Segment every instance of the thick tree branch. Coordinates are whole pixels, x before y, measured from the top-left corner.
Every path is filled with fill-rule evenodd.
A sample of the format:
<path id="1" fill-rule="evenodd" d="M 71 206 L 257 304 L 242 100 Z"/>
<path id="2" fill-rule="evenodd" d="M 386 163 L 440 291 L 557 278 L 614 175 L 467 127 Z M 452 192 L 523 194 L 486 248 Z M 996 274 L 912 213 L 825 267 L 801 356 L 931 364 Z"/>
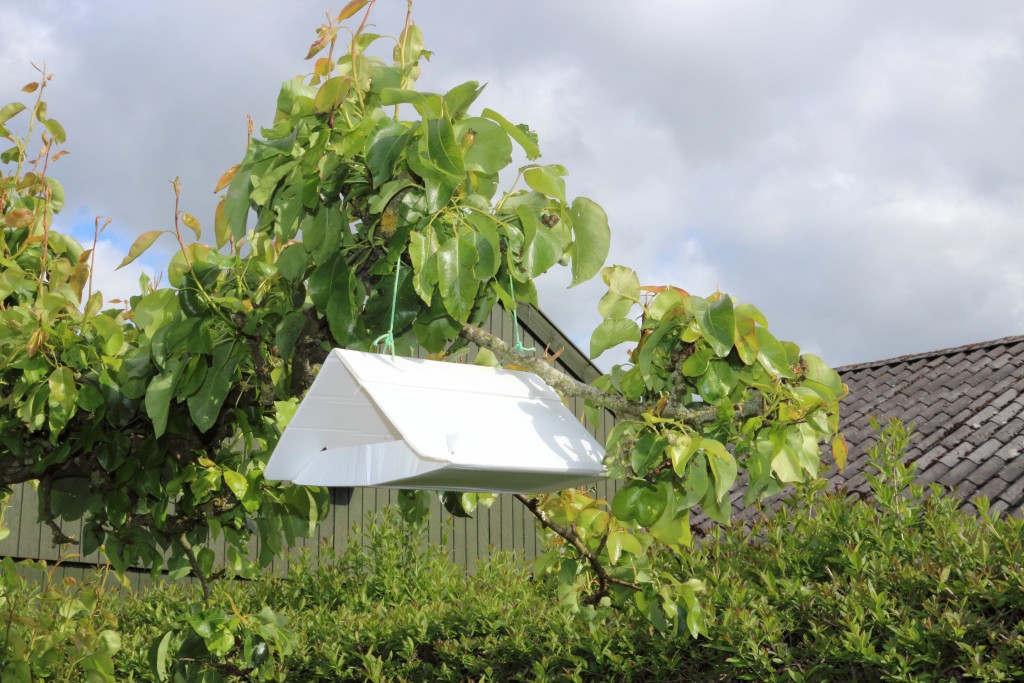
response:
<path id="1" fill-rule="evenodd" d="M 639 591 L 641 588 L 635 584 L 609 575 L 606 569 L 599 559 L 600 550 L 604 547 L 607 536 L 603 539 L 596 554 L 587 547 L 574 529 L 566 528 L 552 521 L 541 509 L 537 498 L 531 498 L 523 494 L 514 494 L 515 498 L 521 502 L 537 519 L 543 527 L 550 530 L 562 538 L 568 543 L 588 562 L 598 581 L 598 588 L 583 600 L 584 604 L 598 604 L 602 598 L 608 595 L 609 585 L 617 585 Z"/>
<path id="2" fill-rule="evenodd" d="M 677 404 L 660 404 L 652 402 L 632 401 L 620 395 L 606 392 L 589 384 L 579 381 L 530 353 L 517 351 L 514 347 L 499 338 L 476 326 L 464 324 L 461 333 L 463 337 L 479 346 L 490 350 L 500 357 L 514 362 L 540 377 L 544 382 L 564 395 L 588 400 L 614 413 L 618 418 L 629 417 L 640 418 L 644 413 L 653 412 L 662 417 L 678 419 L 694 428 L 717 420 L 717 410 L 714 406 L 695 410 L 687 409 Z M 738 420 L 764 414 L 764 400 L 758 393 L 748 400 L 733 406 Z"/>

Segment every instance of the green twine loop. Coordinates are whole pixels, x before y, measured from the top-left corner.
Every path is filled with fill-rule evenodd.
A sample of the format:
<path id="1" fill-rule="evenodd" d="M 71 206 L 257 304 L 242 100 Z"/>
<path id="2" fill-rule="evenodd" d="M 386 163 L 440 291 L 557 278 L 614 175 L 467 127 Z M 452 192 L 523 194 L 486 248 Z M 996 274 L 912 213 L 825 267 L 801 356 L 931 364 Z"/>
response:
<path id="1" fill-rule="evenodd" d="M 524 347 L 520 337 L 520 332 L 517 314 L 517 305 L 515 302 L 514 281 L 511 272 L 509 274 L 509 284 L 510 294 L 513 302 L 512 311 L 511 309 L 514 326 L 515 339 L 514 350 L 521 353 L 532 352 L 536 351 L 535 347 Z"/>
<path id="2" fill-rule="evenodd" d="M 390 314 L 390 320 L 388 332 L 374 340 L 373 344 L 377 346 L 383 343 L 385 350 L 389 349 L 393 361 L 395 357 L 395 349 L 394 330 L 395 318 L 401 261 L 396 262 L 393 292 Z"/>

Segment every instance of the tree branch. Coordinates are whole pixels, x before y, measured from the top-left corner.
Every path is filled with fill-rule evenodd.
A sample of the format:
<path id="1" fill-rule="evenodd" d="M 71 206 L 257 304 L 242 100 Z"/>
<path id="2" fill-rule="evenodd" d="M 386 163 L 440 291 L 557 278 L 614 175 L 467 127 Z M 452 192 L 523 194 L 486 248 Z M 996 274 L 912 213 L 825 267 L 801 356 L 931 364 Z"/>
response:
<path id="1" fill-rule="evenodd" d="M 628 417 L 640 418 L 644 413 L 653 412 L 662 417 L 678 419 L 694 428 L 717 420 L 717 408 L 713 406 L 696 410 L 687 409 L 674 403 L 662 405 L 656 402 L 632 401 L 618 394 L 612 394 L 578 380 L 559 370 L 545 361 L 527 352 L 521 352 L 501 339 L 476 326 L 464 324 L 461 333 L 463 337 L 481 347 L 488 349 L 504 359 L 511 360 L 535 374 L 551 387 L 566 396 L 582 398 L 609 410 L 619 418 Z M 755 393 L 749 400 L 733 405 L 737 420 L 763 414 L 765 408 L 763 398 Z"/>
<path id="2" fill-rule="evenodd" d="M 598 580 L 598 588 L 584 599 L 582 603 L 594 605 L 598 604 L 602 598 L 608 595 L 610 583 L 638 591 L 642 589 L 636 584 L 610 576 L 598 557 L 600 550 L 596 553 L 587 548 L 574 529 L 567 529 L 549 519 L 540 506 L 537 498 L 530 498 L 523 494 L 514 494 L 515 498 L 521 502 L 536 518 L 543 527 L 550 530 L 562 538 L 568 543 L 587 561 Z M 600 548 L 603 548 L 605 542 L 603 539 Z"/>

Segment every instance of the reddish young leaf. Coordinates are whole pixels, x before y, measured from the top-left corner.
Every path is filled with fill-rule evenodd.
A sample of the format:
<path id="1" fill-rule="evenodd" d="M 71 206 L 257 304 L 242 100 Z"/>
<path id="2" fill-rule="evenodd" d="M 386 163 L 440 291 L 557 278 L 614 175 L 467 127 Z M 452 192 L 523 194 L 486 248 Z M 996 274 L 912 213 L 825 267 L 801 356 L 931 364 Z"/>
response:
<path id="1" fill-rule="evenodd" d="M 367 4 L 368 0 L 351 0 L 340 12 L 337 16 L 335 21 L 339 23 L 352 16 Z"/>
<path id="2" fill-rule="evenodd" d="M 22 228 L 31 226 L 35 219 L 35 215 L 30 209 L 20 208 L 11 211 L 4 216 L 4 222 L 7 226 L 17 228 Z"/>
<path id="3" fill-rule="evenodd" d="M 214 190 L 214 193 L 219 192 L 228 186 L 240 167 L 240 164 L 236 164 L 224 172 L 218 181 Z"/>

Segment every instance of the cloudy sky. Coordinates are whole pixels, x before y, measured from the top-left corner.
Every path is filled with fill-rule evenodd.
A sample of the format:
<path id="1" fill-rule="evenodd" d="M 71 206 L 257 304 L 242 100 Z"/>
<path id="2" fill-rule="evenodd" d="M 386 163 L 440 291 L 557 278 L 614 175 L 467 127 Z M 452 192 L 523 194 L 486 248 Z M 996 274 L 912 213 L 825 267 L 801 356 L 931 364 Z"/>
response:
<path id="1" fill-rule="evenodd" d="M 718 288 L 763 309 L 777 334 L 840 365 L 1024 333 L 1024 4 L 1004 2 L 825 0 L 669 0 L 632 3 L 580 0 L 501 2 L 420 0 L 414 14 L 435 57 L 423 67 L 422 88 L 441 91 L 470 78 L 490 83 L 479 102 L 539 131 L 545 161 L 568 166 L 570 194 L 590 196 L 607 208 L 614 232 L 610 261 L 634 267 L 645 285 L 672 283 L 704 295 Z M 244 151 L 246 113 L 268 125 L 280 81 L 311 68 L 302 58 L 327 10 L 336 12 L 342 3 L 254 0 L 143 2 L 104 0 L 4 0 L 0 5 L 0 97 L 9 102 L 34 75 L 30 59 L 57 74 L 47 95 L 51 115 L 67 128 L 71 153 L 53 171 L 68 191 L 63 227 L 90 241 L 95 215 L 114 218 L 102 241 L 101 280 L 109 297 L 132 293 L 137 271 L 111 273 L 139 232 L 172 225 L 171 178 L 182 177 L 185 208 L 212 227 L 215 181 Z M 600 282 L 566 290 L 567 277 L 555 274 L 541 284 L 542 308 L 585 349 L 595 322 Z M 381 34 L 400 31 L 405 2 L 378 0 L 373 20 Z M 144 265 L 159 271 L 172 244 Z"/>

